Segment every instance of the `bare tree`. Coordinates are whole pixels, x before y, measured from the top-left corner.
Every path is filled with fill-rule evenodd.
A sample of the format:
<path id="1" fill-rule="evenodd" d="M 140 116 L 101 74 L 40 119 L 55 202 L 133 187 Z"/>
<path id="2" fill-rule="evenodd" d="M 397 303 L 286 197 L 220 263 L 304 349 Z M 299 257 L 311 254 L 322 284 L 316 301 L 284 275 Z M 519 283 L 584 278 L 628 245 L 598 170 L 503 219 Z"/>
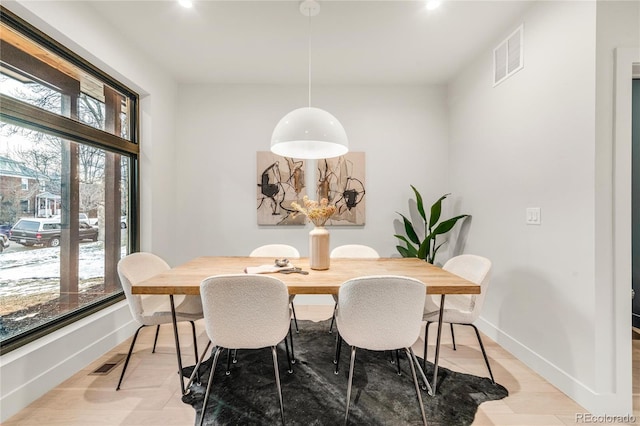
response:
<path id="1" fill-rule="evenodd" d="M 23 138 L 32 142 L 31 147 L 15 147 L 9 152 L 10 157 L 24 163 L 29 167 L 46 176 L 50 177 L 53 184 L 46 189 L 55 194 L 60 194 L 59 180 L 54 178 L 60 175 L 62 142 L 59 138 L 40 132 L 6 123 L 0 123 L 0 134 L 6 136 L 19 135 Z M 105 154 L 103 150 L 86 145 L 80 144 L 79 149 L 78 160 L 80 187 L 80 207 L 82 211 L 88 211 L 97 210 L 98 206 L 103 203 L 104 191 L 102 184 L 104 176 L 104 162 Z M 14 88 L 16 97 L 46 110 L 59 113 L 61 109 L 61 94 L 52 89 L 38 84 L 30 84 Z M 78 105 L 78 115 L 81 122 L 100 129 L 104 128 L 104 104 L 100 101 L 81 93 Z M 5 76 L 0 76 L 0 82 L 7 82 L 9 78 Z"/>

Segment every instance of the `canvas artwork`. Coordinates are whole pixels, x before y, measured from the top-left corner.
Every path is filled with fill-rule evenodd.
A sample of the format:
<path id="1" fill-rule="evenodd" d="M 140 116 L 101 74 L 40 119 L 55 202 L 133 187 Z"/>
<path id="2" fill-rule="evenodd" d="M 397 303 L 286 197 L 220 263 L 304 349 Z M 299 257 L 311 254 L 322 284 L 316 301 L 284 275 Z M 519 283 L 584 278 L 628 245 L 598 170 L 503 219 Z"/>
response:
<path id="1" fill-rule="evenodd" d="M 327 223 L 327 225 L 365 225 L 365 159 L 364 152 L 350 152 L 345 155 L 336 158 L 317 160 L 317 185 L 316 192 L 318 199 L 327 198 L 329 202 L 336 205 L 337 211 Z"/>
<path id="2" fill-rule="evenodd" d="M 295 211 L 290 207 L 292 202 L 302 203 L 302 199 L 306 193 L 304 173 L 306 164 L 304 160 L 300 160 L 278 156 L 268 151 L 259 151 L 257 155 L 257 225 L 305 225 L 306 217 L 300 214 L 294 216 Z"/>

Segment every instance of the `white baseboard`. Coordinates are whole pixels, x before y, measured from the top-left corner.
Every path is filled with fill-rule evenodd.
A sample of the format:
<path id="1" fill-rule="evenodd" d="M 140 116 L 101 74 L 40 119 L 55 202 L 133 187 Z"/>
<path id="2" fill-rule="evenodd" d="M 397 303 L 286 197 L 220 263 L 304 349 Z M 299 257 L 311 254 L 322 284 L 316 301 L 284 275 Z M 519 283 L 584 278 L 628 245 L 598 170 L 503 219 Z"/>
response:
<path id="1" fill-rule="evenodd" d="M 623 416 L 633 414 L 632 395 L 621 395 L 613 393 L 598 393 L 523 344 L 508 334 L 499 329 L 492 324 L 480 318 L 475 323 L 482 332 L 497 343 L 520 361 L 537 373 L 584 408 L 586 412 L 596 415 Z"/>
<path id="2" fill-rule="evenodd" d="M 0 357 L 0 422 L 4 422 L 37 399 L 131 336 L 135 331 L 137 324 L 132 318 L 126 301 L 122 301 L 8 353 Z"/>

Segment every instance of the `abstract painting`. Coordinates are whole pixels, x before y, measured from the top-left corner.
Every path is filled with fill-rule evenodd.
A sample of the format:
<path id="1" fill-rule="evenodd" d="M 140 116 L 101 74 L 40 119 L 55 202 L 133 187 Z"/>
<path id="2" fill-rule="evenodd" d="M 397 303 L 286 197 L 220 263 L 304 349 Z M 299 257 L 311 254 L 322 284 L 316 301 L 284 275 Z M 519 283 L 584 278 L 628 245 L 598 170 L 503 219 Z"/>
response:
<path id="1" fill-rule="evenodd" d="M 302 203 L 302 198 L 306 195 L 305 180 L 305 161 L 278 156 L 268 151 L 258 151 L 257 156 L 257 225 L 304 225 L 307 219 L 303 214 L 294 215 L 295 211 L 290 206 L 292 202 Z"/>
<path id="2" fill-rule="evenodd" d="M 317 187 L 316 192 L 318 199 L 327 198 L 329 202 L 336 205 L 337 211 L 327 223 L 329 225 L 365 225 L 365 161 L 364 152 L 350 152 L 345 155 L 336 158 L 317 160 Z"/>

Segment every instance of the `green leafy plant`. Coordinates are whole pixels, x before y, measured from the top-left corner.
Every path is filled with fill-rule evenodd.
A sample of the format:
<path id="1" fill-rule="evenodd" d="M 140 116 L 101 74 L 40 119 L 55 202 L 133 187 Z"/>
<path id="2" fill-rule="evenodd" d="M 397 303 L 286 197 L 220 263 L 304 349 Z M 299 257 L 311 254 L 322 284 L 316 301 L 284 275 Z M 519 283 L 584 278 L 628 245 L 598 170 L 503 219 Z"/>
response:
<path id="1" fill-rule="evenodd" d="M 407 245 L 405 246 L 399 245 L 395 247 L 403 257 L 415 257 L 426 260 L 426 262 L 433 264 L 438 251 L 446 241 L 446 240 L 437 245 L 437 237 L 448 233 L 455 225 L 460 220 L 468 216 L 467 214 L 459 215 L 443 221 L 439 223 L 442 209 L 442 201 L 447 198 L 450 194 L 444 194 L 431 206 L 429 220 L 427 220 L 422 197 L 419 191 L 412 184 L 411 187 L 415 194 L 417 209 L 423 223 L 418 225 L 423 225 L 423 231 L 419 234 L 410 219 L 401 213 L 397 212 L 403 219 L 406 236 L 397 234 L 395 236 Z M 423 239 L 419 239 L 422 235 Z"/>

